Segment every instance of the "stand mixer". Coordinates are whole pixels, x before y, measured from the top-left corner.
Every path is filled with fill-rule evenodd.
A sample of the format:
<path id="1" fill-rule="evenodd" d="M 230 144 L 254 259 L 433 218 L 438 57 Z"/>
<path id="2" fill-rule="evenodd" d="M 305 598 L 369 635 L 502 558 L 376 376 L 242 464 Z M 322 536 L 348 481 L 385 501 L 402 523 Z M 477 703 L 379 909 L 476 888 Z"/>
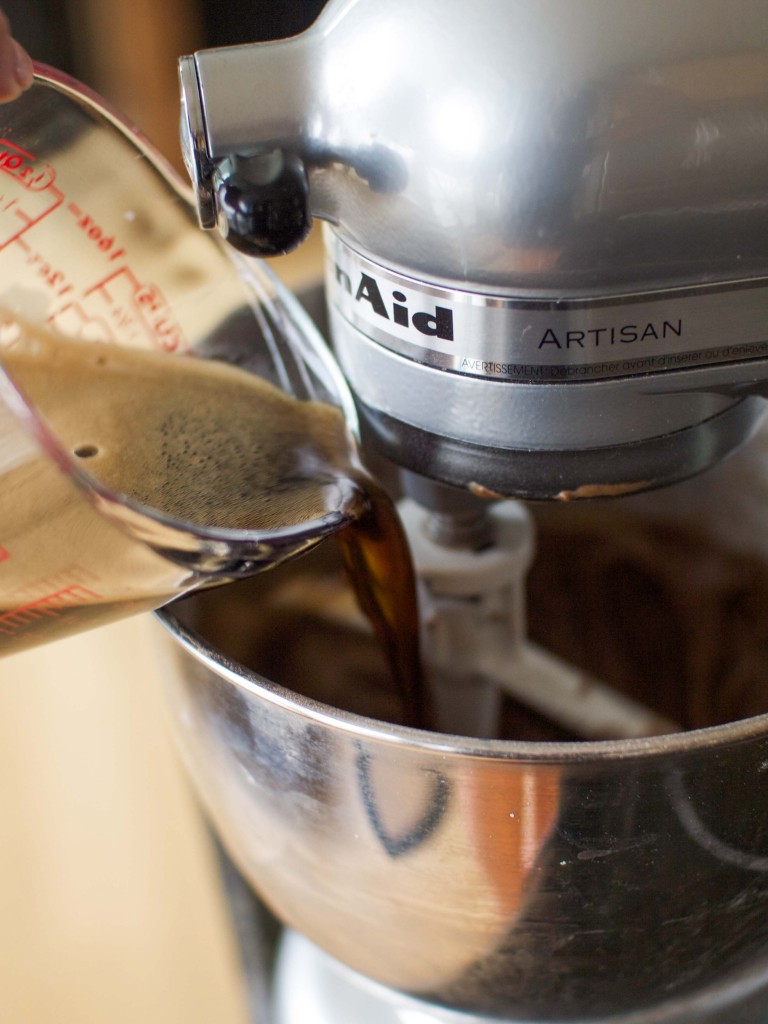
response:
<path id="1" fill-rule="evenodd" d="M 529 516 L 520 504 L 484 500 L 617 498 L 677 483 L 717 464 L 758 431 L 767 392 L 768 18 L 762 3 L 524 0 L 335 1 L 308 32 L 289 40 L 203 52 L 181 60 L 184 146 L 202 221 L 249 255 L 275 255 L 301 242 L 314 216 L 326 222 L 326 288 L 333 347 L 357 401 L 366 444 L 403 470 L 404 512 L 421 581 L 428 662 L 454 681 L 437 692 L 437 732 L 424 733 L 325 706 L 271 683 L 206 634 L 205 615 L 161 614 L 183 651 L 174 686 L 182 746 L 211 816 L 235 861 L 282 921 L 312 941 L 290 934 L 280 956 L 277 1021 L 390 1022 L 758 1022 L 766 1018 L 768 816 L 761 773 L 768 762 L 768 720 L 761 716 L 689 732 L 606 691 L 568 723 L 593 743 L 495 740 L 500 691 L 525 687 L 528 702 L 574 687 L 572 670 L 524 641 L 523 589 L 532 547 Z M 312 997 L 298 994 L 312 976 Z"/>

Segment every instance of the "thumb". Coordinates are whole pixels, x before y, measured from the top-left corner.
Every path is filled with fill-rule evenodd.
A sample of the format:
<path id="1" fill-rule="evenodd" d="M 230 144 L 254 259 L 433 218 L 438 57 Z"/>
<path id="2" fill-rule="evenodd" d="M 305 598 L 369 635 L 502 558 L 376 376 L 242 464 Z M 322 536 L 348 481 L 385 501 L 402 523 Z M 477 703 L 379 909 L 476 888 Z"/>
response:
<path id="1" fill-rule="evenodd" d="M 33 66 L 30 58 L 26 51 L 10 34 L 10 27 L 6 18 L 3 14 L 0 20 L 0 102 L 6 102 L 16 98 L 33 83 Z"/>

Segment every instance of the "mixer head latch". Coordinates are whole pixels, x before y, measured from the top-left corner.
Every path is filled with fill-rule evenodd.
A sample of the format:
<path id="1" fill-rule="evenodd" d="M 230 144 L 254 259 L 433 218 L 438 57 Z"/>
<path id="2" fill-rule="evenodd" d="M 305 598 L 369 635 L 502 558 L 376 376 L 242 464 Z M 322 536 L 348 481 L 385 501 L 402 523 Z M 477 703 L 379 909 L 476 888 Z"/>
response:
<path id="1" fill-rule="evenodd" d="M 223 237 L 238 250 L 249 256 L 266 257 L 281 255 L 293 249 L 304 240 L 312 224 L 308 208 L 308 183 L 303 163 L 298 157 L 278 149 L 267 154 L 249 158 L 238 156 L 229 157 L 217 165 L 212 176 L 218 226 Z"/>
<path id="2" fill-rule="evenodd" d="M 182 89 L 182 110 L 181 129 L 183 156 L 195 190 L 199 220 L 202 228 L 217 229 L 232 246 L 249 256 L 268 257 L 284 254 L 299 245 L 308 234 L 311 223 L 308 201 L 309 188 L 305 166 L 300 156 L 283 146 L 273 145 L 240 153 L 235 147 L 223 153 L 213 153 L 205 118 L 203 95 L 194 58 L 182 58 L 179 66 Z"/>

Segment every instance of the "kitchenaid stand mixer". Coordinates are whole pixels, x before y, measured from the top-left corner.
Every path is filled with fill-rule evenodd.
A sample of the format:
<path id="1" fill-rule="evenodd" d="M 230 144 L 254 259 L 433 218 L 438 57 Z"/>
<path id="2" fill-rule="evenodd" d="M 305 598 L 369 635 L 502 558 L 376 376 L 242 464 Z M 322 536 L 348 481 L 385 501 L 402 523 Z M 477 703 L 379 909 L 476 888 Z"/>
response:
<path id="1" fill-rule="evenodd" d="M 670 723 L 605 696 L 621 723 L 584 732 L 596 744 L 515 744 L 457 736 L 493 737 L 496 680 L 513 664 L 536 668 L 521 635 L 520 595 L 531 544 L 525 512 L 513 504 L 486 514 L 480 500 L 612 498 L 673 484 L 713 466 L 757 431 L 768 385 L 768 222 L 768 16 L 760 3 L 486 0 L 471 5 L 459 0 L 337 0 L 305 34 L 281 42 L 201 52 L 181 62 L 184 145 L 202 222 L 251 255 L 274 255 L 301 242 L 314 216 L 326 221 L 328 303 L 333 346 L 358 402 L 366 442 L 405 472 L 406 512 L 423 587 L 435 598 L 424 629 L 448 636 L 442 658 L 472 683 L 444 700 L 432 737 L 313 708 L 233 666 L 171 617 L 170 623 L 194 663 L 178 698 L 193 775 L 230 850 L 279 916 L 376 984 L 361 982 L 335 1020 L 399 1021 L 759 1021 L 761 1010 L 747 1003 L 768 969 L 765 806 L 758 774 L 766 762 L 764 718 L 679 737 Z M 413 846 L 434 845 L 411 873 L 375 802 L 421 787 L 434 813 Z M 527 834 L 499 839 L 496 799 Z M 322 956 L 296 939 L 292 958 L 322 975 Z M 385 854 L 374 868 L 361 837 L 366 818 Z M 479 866 L 489 887 L 457 893 L 458 878 Z M 535 693 L 564 668 L 541 653 Z M 677 971 L 667 975 L 656 953 L 663 942 L 675 951 Z M 701 816 L 696 793 L 717 807 L 717 830 Z M 457 625 L 469 606 L 482 609 L 456 640 Z M 265 793 L 265 778 L 286 788 L 280 801 Z M 281 1007 L 281 1024 L 302 1019 L 291 1005 Z M 740 812 L 727 797 L 738 778 Z M 224 781 L 236 768 L 249 784 Z M 253 835 L 273 830 L 275 847 Z M 337 890 L 357 906 L 338 906 Z"/>

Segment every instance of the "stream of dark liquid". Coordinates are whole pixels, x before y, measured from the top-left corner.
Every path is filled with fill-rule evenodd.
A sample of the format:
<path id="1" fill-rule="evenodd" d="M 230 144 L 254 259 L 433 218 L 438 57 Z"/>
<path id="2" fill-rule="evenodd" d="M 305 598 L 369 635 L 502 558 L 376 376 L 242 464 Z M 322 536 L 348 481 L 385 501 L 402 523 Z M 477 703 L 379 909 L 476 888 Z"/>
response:
<path id="1" fill-rule="evenodd" d="M 419 619 L 414 570 L 407 541 L 395 508 L 388 494 L 368 476 L 358 477 L 364 497 L 364 507 L 359 517 L 338 534 L 348 575 L 360 606 L 369 619 L 380 642 L 402 702 L 405 723 L 418 728 L 430 728 L 431 710 L 421 662 L 419 646 Z"/>

